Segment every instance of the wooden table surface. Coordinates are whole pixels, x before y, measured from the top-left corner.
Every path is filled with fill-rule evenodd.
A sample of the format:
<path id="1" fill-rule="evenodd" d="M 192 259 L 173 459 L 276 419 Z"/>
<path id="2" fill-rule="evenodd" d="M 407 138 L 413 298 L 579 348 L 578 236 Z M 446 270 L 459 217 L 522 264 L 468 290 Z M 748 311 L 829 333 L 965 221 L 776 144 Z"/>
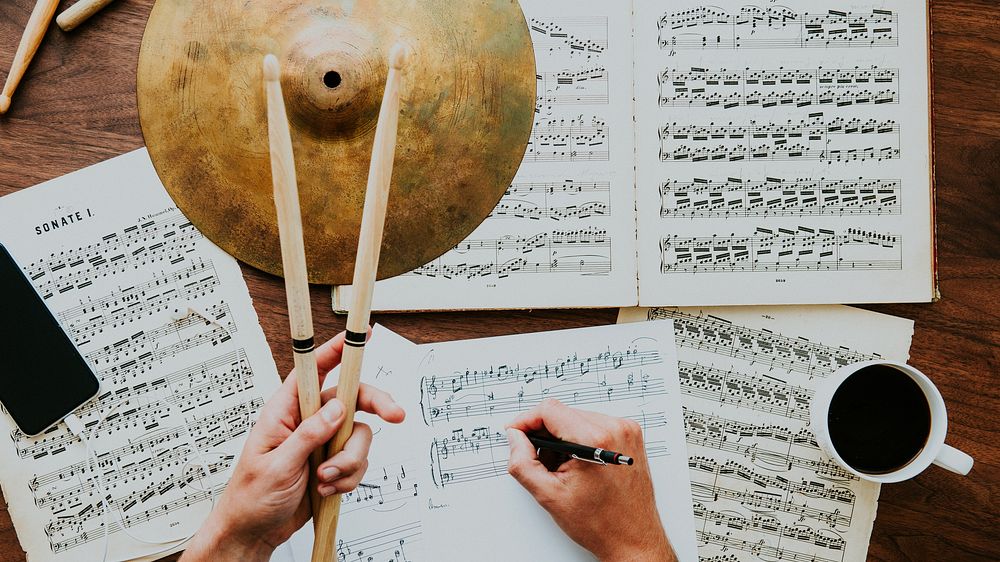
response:
<path id="1" fill-rule="evenodd" d="M 871 309 L 917 320 L 910 362 L 931 376 L 939 386 L 950 409 L 949 442 L 977 458 L 973 471 L 966 479 L 934 467 L 909 482 L 883 486 L 869 560 L 1000 560 L 1000 307 L 1000 5 L 994 0 L 932 0 L 932 53 L 934 77 L 934 123 L 941 301 L 935 304 L 878 306 Z M 0 196 L 143 146 L 135 100 L 136 67 L 141 34 L 153 0 L 120 0 L 73 33 L 65 34 L 53 24 L 7 116 L 0 119 Z M 375 320 L 420 343 L 614 323 L 616 310 L 377 315 Z M 280 280 L 245 267 L 244 272 L 279 369 L 290 370 L 283 286 Z M 0 79 L 4 77 L 35 0 L 0 0 Z M 313 294 L 318 339 L 322 341 L 342 330 L 343 320 L 331 314 L 329 289 L 316 287 Z M 4 505 L 0 515 L 0 561 L 22 561 L 24 557 Z"/>

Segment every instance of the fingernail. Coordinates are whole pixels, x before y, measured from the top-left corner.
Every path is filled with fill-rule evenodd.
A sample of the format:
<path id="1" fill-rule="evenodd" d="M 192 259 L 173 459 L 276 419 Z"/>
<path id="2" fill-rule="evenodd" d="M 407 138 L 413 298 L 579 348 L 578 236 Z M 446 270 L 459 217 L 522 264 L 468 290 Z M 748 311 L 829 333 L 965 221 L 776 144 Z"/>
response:
<path id="1" fill-rule="evenodd" d="M 322 485 L 324 486 L 319 486 L 318 490 L 321 496 L 326 497 L 333 495 L 336 491 L 335 487 L 331 485 Z"/>
<path id="2" fill-rule="evenodd" d="M 322 473 L 323 480 L 328 481 L 334 480 L 340 476 L 341 472 L 338 468 L 334 467 L 329 467 L 324 469 Z"/>
<path id="3" fill-rule="evenodd" d="M 343 408 L 339 400 L 333 399 L 328 402 L 321 410 L 321 415 L 323 416 L 324 420 L 331 424 L 334 424 L 338 422 L 343 412 Z"/>

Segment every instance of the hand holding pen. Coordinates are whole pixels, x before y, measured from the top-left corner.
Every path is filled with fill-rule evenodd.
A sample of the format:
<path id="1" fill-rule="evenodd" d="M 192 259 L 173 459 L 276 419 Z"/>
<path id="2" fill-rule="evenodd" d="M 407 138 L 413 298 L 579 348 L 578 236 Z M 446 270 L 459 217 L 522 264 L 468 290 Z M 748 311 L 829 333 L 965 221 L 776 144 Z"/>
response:
<path id="1" fill-rule="evenodd" d="M 532 411 L 522 414 L 507 427 L 510 449 L 509 472 L 548 512 L 567 535 L 601 560 L 676 561 L 663 528 L 653 495 L 653 489 L 641 428 L 636 422 L 569 408 L 556 400 L 547 400 Z M 574 455 L 592 462 L 570 461 L 548 467 L 538 455 L 538 449 L 529 436 L 539 439 L 545 433 L 555 439 L 547 438 L 543 451 L 558 447 L 567 459 Z M 629 469 L 613 470 L 594 461 L 594 452 L 602 461 L 628 462 L 617 450 L 632 456 L 633 463 Z"/>

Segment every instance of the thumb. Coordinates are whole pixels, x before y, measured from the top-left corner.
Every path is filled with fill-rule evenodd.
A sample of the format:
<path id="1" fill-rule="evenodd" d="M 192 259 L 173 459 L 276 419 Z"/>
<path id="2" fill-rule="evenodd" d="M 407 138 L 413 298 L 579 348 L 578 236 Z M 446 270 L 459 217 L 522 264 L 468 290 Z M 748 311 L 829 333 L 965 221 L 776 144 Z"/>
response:
<path id="1" fill-rule="evenodd" d="M 542 498 L 550 497 L 560 483 L 557 477 L 550 472 L 538 459 L 535 448 L 525 434 L 520 430 L 509 428 L 507 434 L 510 450 L 510 455 L 508 463 L 508 471 L 537 501 L 542 502 Z"/>
<path id="2" fill-rule="evenodd" d="M 326 402 L 319 411 L 302 422 L 294 431 L 274 452 L 280 460 L 279 463 L 284 470 L 293 471 L 300 470 L 307 463 L 309 455 L 315 450 L 323 446 L 331 440 L 343 423 L 345 415 L 344 407 L 339 400 L 333 399 Z"/>

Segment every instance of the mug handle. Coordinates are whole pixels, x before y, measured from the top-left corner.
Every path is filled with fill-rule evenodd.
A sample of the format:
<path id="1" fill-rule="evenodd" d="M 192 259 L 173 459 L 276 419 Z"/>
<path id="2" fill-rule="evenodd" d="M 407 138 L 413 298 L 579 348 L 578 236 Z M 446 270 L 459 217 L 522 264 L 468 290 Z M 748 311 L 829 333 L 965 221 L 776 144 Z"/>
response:
<path id="1" fill-rule="evenodd" d="M 969 455 L 962 451 L 948 445 L 944 444 L 936 457 L 933 461 L 934 464 L 952 472 L 965 476 L 971 471 L 975 460 Z"/>

